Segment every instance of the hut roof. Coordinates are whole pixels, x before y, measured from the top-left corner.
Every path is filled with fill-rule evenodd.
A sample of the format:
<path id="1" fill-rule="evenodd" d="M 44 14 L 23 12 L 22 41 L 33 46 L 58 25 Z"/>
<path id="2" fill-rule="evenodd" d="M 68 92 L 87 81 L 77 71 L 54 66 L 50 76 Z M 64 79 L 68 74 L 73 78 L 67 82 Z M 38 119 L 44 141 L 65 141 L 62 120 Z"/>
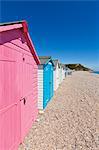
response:
<path id="1" fill-rule="evenodd" d="M 54 60 L 53 61 L 55 67 L 56 67 L 58 63 L 58 59 Z"/>
<path id="2" fill-rule="evenodd" d="M 22 24 L 20 23 L 24 22 L 24 20 L 20 20 L 22 21 L 18 21 L 10 22 L 0 23 L 0 26 L 4 26 L 16 24 Z"/>
<path id="3" fill-rule="evenodd" d="M 37 64 L 40 64 L 40 61 L 36 52 L 33 44 L 30 38 L 28 31 L 28 25 L 26 21 L 16 21 L 18 22 L 13 22 L 1 23 L 0 26 L 0 33 L 2 33 L 2 32 L 11 30 L 16 29 L 22 28 L 23 30 L 22 29 L 23 33 L 23 34 L 26 40 L 27 44 L 30 49 L 33 56 Z"/>
<path id="4" fill-rule="evenodd" d="M 46 64 L 50 61 L 52 61 L 51 56 L 39 56 L 40 61 L 42 65 L 45 64 Z"/>
<path id="5" fill-rule="evenodd" d="M 57 66 L 57 64 L 60 69 L 60 64 L 58 59 L 57 59 L 53 60 L 53 62 L 56 69 Z"/>

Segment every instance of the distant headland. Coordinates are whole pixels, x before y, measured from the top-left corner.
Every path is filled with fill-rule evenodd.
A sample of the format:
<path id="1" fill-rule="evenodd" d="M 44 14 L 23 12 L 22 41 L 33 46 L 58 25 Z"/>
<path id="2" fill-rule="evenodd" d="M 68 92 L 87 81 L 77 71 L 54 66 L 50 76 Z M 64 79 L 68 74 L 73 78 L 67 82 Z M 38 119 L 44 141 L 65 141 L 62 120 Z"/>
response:
<path id="1" fill-rule="evenodd" d="M 93 70 L 84 66 L 81 64 L 66 64 L 64 65 L 72 70 L 79 71 L 86 71 L 93 72 Z"/>

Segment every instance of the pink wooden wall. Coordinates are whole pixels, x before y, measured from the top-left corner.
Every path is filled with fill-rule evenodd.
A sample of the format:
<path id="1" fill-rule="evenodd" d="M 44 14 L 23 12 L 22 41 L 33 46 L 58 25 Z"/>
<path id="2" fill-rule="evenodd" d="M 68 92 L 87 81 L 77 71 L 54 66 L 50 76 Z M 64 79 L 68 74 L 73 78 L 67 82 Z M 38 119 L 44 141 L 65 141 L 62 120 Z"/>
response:
<path id="1" fill-rule="evenodd" d="M 32 124 L 35 120 L 37 116 L 38 110 L 37 106 L 38 88 L 38 78 L 37 80 L 38 72 L 38 68 L 36 63 L 32 55 L 24 37 L 22 29 L 12 29 L 14 30 L 7 31 L 0 33 L 0 150 L 17 150 L 19 144 L 24 138 Z M 25 102 L 24 100 L 25 97 Z"/>

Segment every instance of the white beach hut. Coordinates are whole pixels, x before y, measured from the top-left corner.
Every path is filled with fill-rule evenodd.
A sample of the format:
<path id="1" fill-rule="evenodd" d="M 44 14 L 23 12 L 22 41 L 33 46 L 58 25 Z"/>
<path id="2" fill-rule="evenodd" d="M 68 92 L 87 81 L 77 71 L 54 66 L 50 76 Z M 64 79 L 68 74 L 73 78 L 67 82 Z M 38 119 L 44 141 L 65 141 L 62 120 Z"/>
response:
<path id="1" fill-rule="evenodd" d="M 62 82 L 65 78 L 65 65 L 63 64 L 61 64 L 62 68 Z"/>
<path id="2" fill-rule="evenodd" d="M 62 77 L 62 65 L 63 64 L 59 63 L 59 84 L 61 84 L 63 80 Z"/>
<path id="3" fill-rule="evenodd" d="M 56 91 L 59 86 L 60 82 L 60 75 L 61 77 L 60 70 L 60 64 L 58 60 L 58 59 L 54 60 L 53 59 L 54 65 L 54 91 Z"/>
<path id="4" fill-rule="evenodd" d="M 71 75 L 73 71 L 69 68 L 65 66 L 65 78 L 67 75 Z"/>

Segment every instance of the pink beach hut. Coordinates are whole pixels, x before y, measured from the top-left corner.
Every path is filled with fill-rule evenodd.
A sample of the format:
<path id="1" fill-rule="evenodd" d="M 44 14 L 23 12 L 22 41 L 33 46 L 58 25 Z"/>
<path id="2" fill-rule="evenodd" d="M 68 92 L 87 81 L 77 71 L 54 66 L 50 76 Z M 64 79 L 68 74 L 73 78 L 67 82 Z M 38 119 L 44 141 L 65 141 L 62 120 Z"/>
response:
<path id="1" fill-rule="evenodd" d="M 24 21 L 20 22 L 17 22 L 4 24 L 0 24 L 0 150 L 16 150 L 18 149 L 18 145 L 22 142 L 25 136 L 35 120 L 37 116 L 38 112 L 37 102 L 38 96 L 38 64 L 40 64 L 40 62 L 33 45 L 29 35 L 28 30 L 27 23 Z"/>

